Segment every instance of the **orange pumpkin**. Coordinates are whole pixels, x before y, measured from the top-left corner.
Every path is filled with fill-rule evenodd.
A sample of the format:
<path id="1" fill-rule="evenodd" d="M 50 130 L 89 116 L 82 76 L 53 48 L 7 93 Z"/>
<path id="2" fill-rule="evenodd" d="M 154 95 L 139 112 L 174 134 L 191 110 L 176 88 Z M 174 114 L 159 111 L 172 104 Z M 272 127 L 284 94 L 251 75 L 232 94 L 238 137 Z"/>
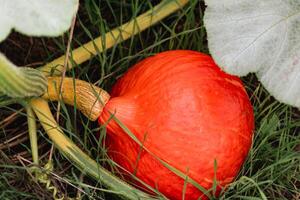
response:
<path id="1" fill-rule="evenodd" d="M 164 162 L 186 174 L 204 188 L 208 189 L 212 188 L 215 172 L 215 160 L 217 164 L 216 179 L 218 184 L 217 193 L 235 178 L 243 163 L 251 146 L 254 123 L 253 109 L 242 83 L 239 78 L 225 73 L 216 65 L 210 56 L 195 51 L 181 50 L 162 52 L 143 60 L 131 68 L 114 86 L 111 93 L 111 98 L 106 105 L 103 112 L 99 118 L 99 122 L 103 124 L 108 121 L 112 114 L 125 125 L 143 145 L 142 147 L 129 137 L 125 131 L 121 128 L 115 120 L 110 120 L 107 126 L 108 133 L 105 142 L 108 148 L 108 154 L 114 161 L 146 183 L 155 188 L 172 200 L 181 199 L 185 194 L 185 199 L 190 200 L 201 198 L 206 199 L 202 192 L 190 183 L 186 187 L 184 195 L 185 180 L 174 173 L 163 165 L 156 157 L 160 158 Z M 142 150 L 145 146 L 148 151 Z"/>

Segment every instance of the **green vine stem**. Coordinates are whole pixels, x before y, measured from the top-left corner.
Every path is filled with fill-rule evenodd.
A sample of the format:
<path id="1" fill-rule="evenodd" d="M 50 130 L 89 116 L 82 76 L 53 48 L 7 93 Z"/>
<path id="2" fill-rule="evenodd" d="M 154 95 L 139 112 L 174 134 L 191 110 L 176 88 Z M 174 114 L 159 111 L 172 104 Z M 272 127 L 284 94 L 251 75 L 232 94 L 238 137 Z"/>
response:
<path id="1" fill-rule="evenodd" d="M 26 104 L 28 105 L 25 106 L 27 114 L 28 127 L 30 142 L 32 154 L 33 162 L 36 166 L 39 164 L 38 150 L 37 135 L 36 120 L 35 115 L 30 105 Z"/>
<path id="2" fill-rule="evenodd" d="M 56 122 L 49 108 L 47 101 L 40 99 L 35 99 L 31 101 L 31 105 L 33 106 L 34 110 L 42 125 L 49 137 L 59 150 L 82 171 L 85 172 L 97 180 L 98 180 L 105 184 L 109 188 L 114 190 L 114 192 L 121 196 L 125 199 L 154 199 L 151 196 L 139 190 L 134 188 L 128 184 L 113 175 L 92 159 L 86 154 L 78 147 L 66 136 L 63 133 L 59 126 Z"/>
<path id="3" fill-rule="evenodd" d="M 189 0 L 163 0 L 163 1 L 151 9 L 130 21 L 121 26 L 114 29 L 110 32 L 91 41 L 72 51 L 72 61 L 78 65 L 88 60 L 94 56 L 98 53 L 103 51 L 104 49 L 108 49 L 121 42 L 126 40 L 131 37 L 141 32 L 160 21 L 164 18 L 168 16 L 176 11 L 181 8 L 189 2 Z M 39 69 L 47 75 L 51 74 L 53 76 L 60 75 L 63 71 L 63 65 L 65 60 L 65 56 L 62 56 L 45 65 L 39 68 Z M 68 68 L 69 70 L 77 65 L 72 65 Z"/>

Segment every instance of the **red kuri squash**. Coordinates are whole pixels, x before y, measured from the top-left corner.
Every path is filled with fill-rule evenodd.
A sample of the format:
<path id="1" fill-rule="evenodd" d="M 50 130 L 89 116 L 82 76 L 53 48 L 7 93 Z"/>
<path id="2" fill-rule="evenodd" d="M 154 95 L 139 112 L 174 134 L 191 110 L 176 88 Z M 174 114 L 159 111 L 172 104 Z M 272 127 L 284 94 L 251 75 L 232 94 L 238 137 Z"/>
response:
<path id="1" fill-rule="evenodd" d="M 217 193 L 235 178 L 247 155 L 251 145 L 254 126 L 254 119 L 252 107 L 246 92 L 240 79 L 225 73 L 216 65 L 210 56 L 195 51 L 181 50 L 162 52 L 143 60 L 131 68 L 115 85 L 112 90 L 111 97 L 99 118 L 101 124 L 106 123 L 112 114 L 125 125 L 153 155 L 145 150 L 128 136 L 115 120 L 110 120 L 107 126 L 108 132 L 105 142 L 108 148 L 108 154 L 114 161 L 130 172 L 171 199 L 182 199 L 185 181 L 167 168 L 153 156 L 154 155 L 185 174 L 207 189 L 212 188 L 214 177 L 214 163 L 217 162 L 216 179 L 218 184 Z M 187 200 L 200 198 L 207 199 L 193 184 L 187 184 L 184 195 Z"/>

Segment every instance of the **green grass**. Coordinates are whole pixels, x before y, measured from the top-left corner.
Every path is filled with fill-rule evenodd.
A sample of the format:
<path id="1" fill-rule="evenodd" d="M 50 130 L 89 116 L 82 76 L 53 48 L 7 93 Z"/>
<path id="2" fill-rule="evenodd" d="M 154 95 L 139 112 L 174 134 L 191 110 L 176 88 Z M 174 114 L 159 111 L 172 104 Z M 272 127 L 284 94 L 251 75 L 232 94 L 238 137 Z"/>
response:
<path id="1" fill-rule="evenodd" d="M 254 107 L 256 122 L 256 127 L 253 146 L 246 161 L 237 178 L 221 195 L 220 199 L 296 199 L 300 192 L 300 157 L 299 153 L 300 135 L 300 114 L 298 110 L 275 101 L 258 82 L 252 74 L 243 79 Z M 71 76 L 92 82 L 109 91 L 112 86 L 119 77 L 136 62 L 146 57 L 162 51 L 173 49 L 189 49 L 208 53 L 205 30 L 202 24 L 202 17 L 204 6 L 203 2 L 194 0 L 182 10 L 170 16 L 153 27 L 128 40 L 105 51 L 89 61 L 68 72 L 66 76 Z M 128 1 L 106 0 L 102 1 L 88 0 L 82 2 L 75 30 L 75 34 L 72 44 L 74 48 L 124 23 L 155 5 L 155 1 Z M 44 185 L 37 185 L 28 174 L 27 167 L 23 167 L 19 162 L 12 162 L 12 156 L 18 152 L 29 151 L 29 144 L 27 140 L 12 148 L 0 149 L 8 157 L 0 156 L 0 199 L 51 199 L 51 193 L 46 190 Z M 84 199 L 118 199 L 118 195 L 113 195 L 98 182 L 84 175 L 67 161 L 58 151 L 54 151 L 53 159 L 55 168 L 51 177 L 52 183 L 59 189 L 60 193 L 72 197 L 79 196 Z M 60 123 L 66 134 L 87 153 L 101 164 L 112 165 L 107 156 L 106 151 L 99 141 L 96 136 L 100 131 L 100 138 L 105 137 L 105 129 L 89 121 L 74 108 L 62 104 Z M 53 39 L 39 39 L 43 45 L 43 50 L 47 56 L 39 59 L 45 62 L 50 61 L 54 58 L 64 54 L 67 44 L 67 33 L 65 36 Z M 20 134 L 26 127 L 24 115 L 21 115 L 6 126 L 0 123 L 0 143 L 14 135 Z M 51 143 L 40 127 L 39 132 L 39 143 L 44 145 L 40 148 L 40 155 L 44 155 L 42 161 L 46 163 Z M 1 110 L 1 121 L 20 107 L 12 107 Z M 50 103 L 54 114 L 57 107 L 57 103 Z M 17 124 L 21 124 L 23 128 L 11 130 Z M 117 172 L 117 168 L 112 168 L 113 172 Z"/>

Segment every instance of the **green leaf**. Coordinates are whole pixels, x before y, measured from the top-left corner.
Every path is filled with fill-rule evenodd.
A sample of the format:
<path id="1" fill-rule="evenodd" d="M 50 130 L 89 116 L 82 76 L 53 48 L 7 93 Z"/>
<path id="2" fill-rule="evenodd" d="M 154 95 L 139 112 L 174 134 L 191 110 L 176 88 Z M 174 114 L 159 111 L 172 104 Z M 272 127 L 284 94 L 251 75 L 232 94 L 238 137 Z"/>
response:
<path id="1" fill-rule="evenodd" d="M 295 106 L 300 107 L 300 11 L 300 1 L 294 0 L 231 0 L 206 0 L 207 8 L 205 12 L 204 21 L 207 32 L 210 52 L 218 65 L 223 68 L 226 72 L 242 76 L 252 72 L 256 72 L 260 81 L 271 94 L 280 101 Z"/>
<path id="2" fill-rule="evenodd" d="M 18 68 L 8 60 L 5 56 L 0 53 L 0 93 L 9 97 L 15 98 L 19 98 L 32 97 L 39 96 L 46 92 L 47 88 L 47 80 L 45 76 L 39 71 L 34 69 L 28 68 Z"/>
<path id="3" fill-rule="evenodd" d="M 36 0 L 1 0 L 0 13 L 0 41 L 4 40 L 10 32 L 12 28 L 13 29 L 27 35 L 36 36 L 57 36 L 63 33 L 69 28 L 71 24 L 72 18 L 77 11 L 79 2 L 78 0 L 42 0 L 44 1 Z"/>

